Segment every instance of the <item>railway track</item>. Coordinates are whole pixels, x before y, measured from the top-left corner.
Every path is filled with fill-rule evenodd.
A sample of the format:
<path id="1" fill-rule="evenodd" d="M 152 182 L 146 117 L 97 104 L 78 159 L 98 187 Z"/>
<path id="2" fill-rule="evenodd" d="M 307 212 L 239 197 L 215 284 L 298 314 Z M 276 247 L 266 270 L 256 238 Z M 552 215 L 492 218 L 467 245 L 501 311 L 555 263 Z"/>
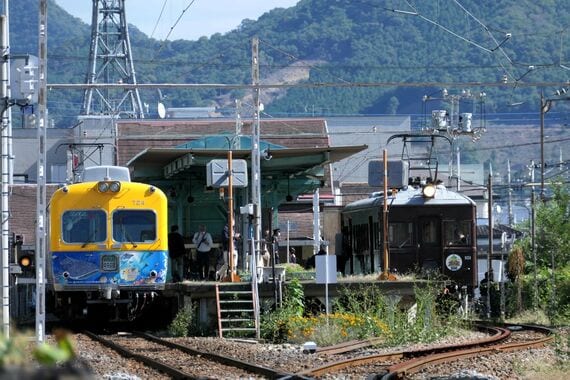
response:
<path id="1" fill-rule="evenodd" d="M 480 325 L 478 329 L 486 331 L 491 335 L 485 338 L 466 343 L 440 346 L 425 349 L 394 352 L 362 356 L 333 362 L 314 368 L 297 373 L 300 376 L 311 377 L 337 373 L 344 370 L 350 375 L 359 375 L 377 373 L 376 377 L 384 380 L 402 378 L 429 366 L 450 361 L 476 356 L 486 352 L 493 352 L 497 350 L 510 351 L 542 346 L 553 339 L 550 329 L 529 326 L 513 325 L 506 327 L 489 327 Z M 337 346 L 325 348 L 318 353 L 344 353 L 374 344 L 369 341 L 347 343 Z M 519 331 L 530 331 L 538 332 L 531 338 L 519 338 Z"/>
<path id="2" fill-rule="evenodd" d="M 524 325 L 506 325 L 512 333 L 509 336 L 494 343 L 481 347 L 457 349 L 451 352 L 435 353 L 428 356 L 413 359 L 393 365 L 387 368 L 388 373 L 381 377 L 382 380 L 387 380 L 405 378 L 410 375 L 430 366 L 473 357 L 477 357 L 488 353 L 516 351 L 531 348 L 541 347 L 554 340 L 553 332 L 549 329 L 544 327 Z M 528 334 L 529 331 L 535 332 L 535 334 Z"/>
<path id="3" fill-rule="evenodd" d="M 106 337 L 88 331 L 83 332 L 94 340 L 114 350 L 125 357 L 136 360 L 151 368 L 163 372 L 172 378 L 181 379 L 201 379 L 238 378 L 302 379 L 307 377 L 286 373 L 262 366 L 242 361 L 226 356 L 206 352 L 165 340 L 150 334 L 137 332 Z"/>

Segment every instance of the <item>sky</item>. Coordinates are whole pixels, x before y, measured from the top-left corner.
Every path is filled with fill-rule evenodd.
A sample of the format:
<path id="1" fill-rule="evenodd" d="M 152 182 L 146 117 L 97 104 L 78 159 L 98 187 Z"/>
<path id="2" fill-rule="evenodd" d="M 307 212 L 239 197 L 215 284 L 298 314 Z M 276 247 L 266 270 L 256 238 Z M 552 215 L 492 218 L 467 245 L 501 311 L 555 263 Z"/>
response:
<path id="1" fill-rule="evenodd" d="M 300 0 L 193 0 L 165 0 L 125 0 L 125 12 L 128 23 L 134 25 L 147 35 L 159 40 L 165 39 L 177 19 L 182 15 L 180 20 L 169 36 L 168 40 L 182 39 L 195 40 L 203 36 L 210 36 L 216 33 L 224 33 L 234 29 L 239 25 L 243 19 L 250 19 L 255 20 L 268 11 L 278 7 L 287 8 L 295 5 Z M 92 0 L 56 0 L 55 2 L 72 15 L 78 17 L 89 25 L 91 21 Z M 162 16 L 153 34 L 156 24 L 163 7 Z M 189 8 L 183 13 L 190 3 Z"/>

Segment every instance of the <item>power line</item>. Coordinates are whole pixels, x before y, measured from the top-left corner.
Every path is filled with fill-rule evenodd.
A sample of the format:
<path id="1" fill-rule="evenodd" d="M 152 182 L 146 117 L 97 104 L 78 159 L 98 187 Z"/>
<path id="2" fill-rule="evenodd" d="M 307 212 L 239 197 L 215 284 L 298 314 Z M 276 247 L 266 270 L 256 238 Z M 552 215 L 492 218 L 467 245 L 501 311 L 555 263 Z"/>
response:
<path id="1" fill-rule="evenodd" d="M 191 0 L 187 7 L 183 9 L 181 13 L 175 22 L 171 27 L 168 34 L 167 35 L 164 40 L 165 41 L 167 41 L 174 29 L 182 18 L 186 11 L 194 4 L 195 0 Z M 156 54 L 157 55 L 158 55 L 164 46 L 164 42 L 159 46 L 159 48 Z"/>
<path id="2" fill-rule="evenodd" d="M 340 65 L 330 65 L 326 68 L 356 70 L 354 69 L 371 70 L 432 70 L 436 69 L 449 70 L 453 70 L 494 69 L 501 68 L 501 65 L 482 64 L 478 65 L 462 65 L 458 64 L 450 65 L 446 64 L 436 65 L 357 65 L 351 65 L 344 64 Z M 158 66 L 183 64 L 186 66 L 202 66 L 211 65 L 211 62 L 205 61 L 188 61 L 181 58 L 169 59 L 163 59 L 159 62 L 155 59 L 134 58 L 133 62 L 141 64 L 150 64 Z M 294 66 L 282 64 L 260 64 L 260 68 L 271 68 L 275 69 L 296 68 L 308 68 L 323 69 L 317 65 L 302 64 L 308 60 L 299 58 L 300 64 Z M 88 58 L 84 56 L 49 54 L 48 57 L 51 61 L 82 61 L 87 62 Z M 517 63 L 526 66 L 533 66 L 543 68 L 559 68 L 560 64 L 570 66 L 570 62 L 565 62 L 553 63 L 534 62 L 524 63 Z M 237 62 L 235 63 L 218 63 L 211 66 L 220 67 L 229 67 L 249 69 L 251 65 Z M 216 57 L 223 57 L 225 54 L 220 54 Z"/>
<path id="3" fill-rule="evenodd" d="M 163 13 L 165 9 L 166 3 L 167 5 L 168 0 L 164 0 L 161 10 L 154 27 L 150 36 L 151 40 L 152 39 L 157 28 L 159 24 L 162 17 Z"/>
<path id="4" fill-rule="evenodd" d="M 539 142 L 531 142 L 527 143 L 523 143 L 503 145 L 488 147 L 483 147 L 475 149 L 465 149 L 462 151 L 467 152 L 474 152 L 488 150 L 496 150 L 503 149 L 520 147 L 525 146 L 539 145 L 541 143 Z M 564 138 L 553 140 L 544 141 L 544 144 L 564 142 L 566 141 L 570 141 L 570 137 L 568 138 Z"/>
<path id="5" fill-rule="evenodd" d="M 134 84 L 126 83 L 118 84 L 120 83 L 107 84 L 101 83 L 79 84 L 52 83 L 48 85 L 48 89 L 75 89 L 96 88 L 101 89 L 105 88 L 124 89 L 126 90 L 135 88 L 144 89 L 169 88 L 186 89 L 249 89 L 258 88 L 262 89 L 277 88 L 321 88 L 336 87 L 340 88 L 353 87 L 359 88 L 370 87 L 447 87 L 511 87 L 507 84 L 502 82 L 350 82 L 346 83 L 332 82 L 309 82 L 305 83 L 276 83 L 270 84 L 266 83 L 254 85 L 250 84 L 230 84 L 212 83 L 208 84 L 188 83 L 140 83 Z M 530 82 L 520 83 L 518 87 L 556 87 L 568 85 L 568 81 L 557 81 L 555 82 Z"/>

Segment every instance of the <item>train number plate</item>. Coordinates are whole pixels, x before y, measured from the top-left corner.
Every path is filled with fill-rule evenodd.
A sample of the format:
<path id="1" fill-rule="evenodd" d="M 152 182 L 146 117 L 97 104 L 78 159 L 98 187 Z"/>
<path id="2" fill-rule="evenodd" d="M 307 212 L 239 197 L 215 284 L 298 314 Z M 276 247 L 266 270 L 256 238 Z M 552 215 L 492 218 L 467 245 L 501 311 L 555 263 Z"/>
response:
<path id="1" fill-rule="evenodd" d="M 118 257 L 115 255 L 102 255 L 101 262 L 101 270 L 104 271 L 117 271 L 118 269 Z"/>

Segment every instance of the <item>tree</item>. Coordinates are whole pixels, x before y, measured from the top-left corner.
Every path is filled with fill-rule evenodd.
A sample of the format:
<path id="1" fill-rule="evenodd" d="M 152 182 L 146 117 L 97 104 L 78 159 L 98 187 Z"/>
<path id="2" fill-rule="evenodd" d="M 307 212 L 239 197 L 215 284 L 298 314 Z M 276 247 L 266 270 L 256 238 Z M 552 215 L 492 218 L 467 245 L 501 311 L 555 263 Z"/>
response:
<path id="1" fill-rule="evenodd" d="M 526 283 L 532 283 L 538 293 L 538 305 L 548 305 L 548 314 L 553 322 L 567 323 L 570 316 L 570 187 L 566 184 L 552 187 L 552 197 L 537 205 L 535 223 L 537 232 L 535 238 L 537 263 L 536 268 L 527 264 L 528 275 Z M 520 245 L 524 251 L 527 262 L 532 260 L 532 248 L 529 236 Z M 538 274 L 538 284 L 533 280 L 535 270 Z"/>
<path id="2" fill-rule="evenodd" d="M 536 238 L 538 253 L 538 262 L 540 267 L 550 267 L 553 263 L 557 263 L 561 266 L 570 262 L 570 189 L 566 186 L 559 185 L 553 187 L 553 195 L 550 200 L 539 204 L 536 215 L 536 224 L 538 233 Z"/>
<path id="3" fill-rule="evenodd" d="M 523 249 L 519 246 L 515 246 L 509 254 L 507 266 L 508 270 L 508 276 L 515 284 L 517 293 L 517 297 L 516 301 L 517 309 L 520 313 L 522 310 L 522 276 L 524 275 L 525 261 Z"/>

